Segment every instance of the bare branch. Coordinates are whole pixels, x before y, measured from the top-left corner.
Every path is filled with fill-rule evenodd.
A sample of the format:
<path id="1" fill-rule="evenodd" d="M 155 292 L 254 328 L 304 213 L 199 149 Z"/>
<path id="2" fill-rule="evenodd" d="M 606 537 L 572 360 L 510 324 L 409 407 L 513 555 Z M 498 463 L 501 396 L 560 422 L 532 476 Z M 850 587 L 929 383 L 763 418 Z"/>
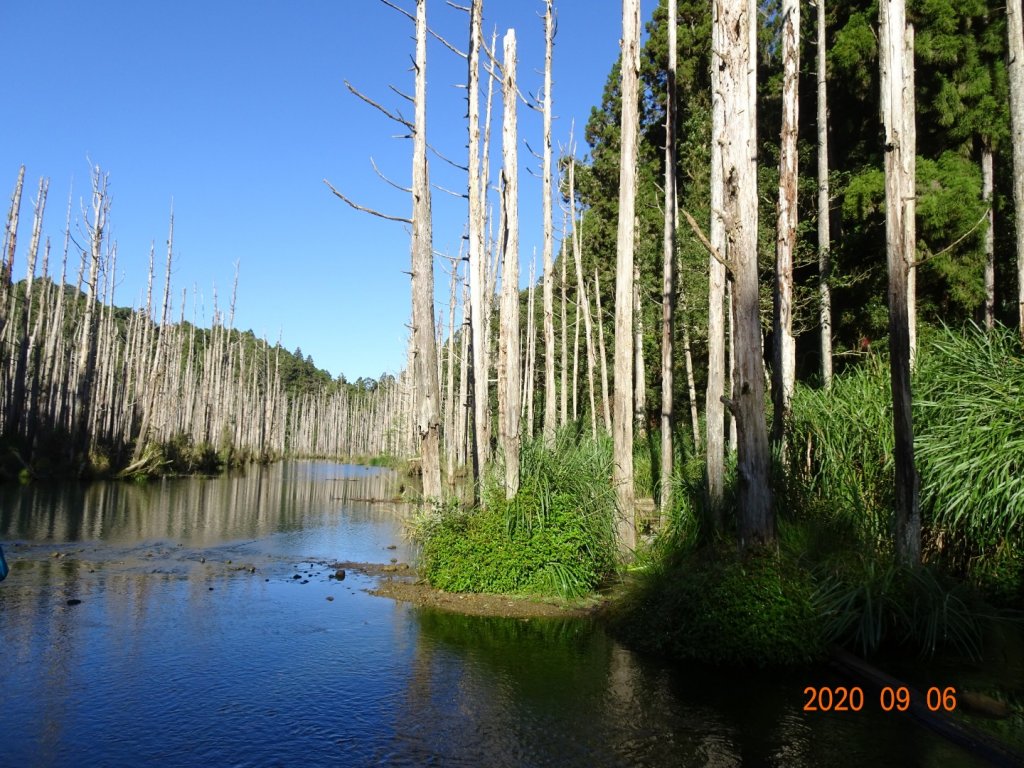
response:
<path id="1" fill-rule="evenodd" d="M 469 197 L 467 193 L 461 193 L 453 191 L 433 182 L 431 186 L 439 191 L 452 195 L 452 196 L 465 199 Z"/>
<path id="2" fill-rule="evenodd" d="M 468 172 L 468 167 L 459 164 L 453 161 L 442 154 L 436 149 L 428 143 L 427 148 L 441 160 L 464 172 Z"/>
<path id="3" fill-rule="evenodd" d="M 468 13 L 472 9 L 468 6 L 462 6 L 455 3 L 450 0 L 446 0 L 446 4 L 455 9 L 463 11 Z"/>
<path id="4" fill-rule="evenodd" d="M 962 242 L 982 225 L 986 221 L 989 211 L 989 207 L 987 206 L 980 219 L 969 229 L 958 238 L 940 251 L 933 253 L 928 248 L 927 244 L 923 244 L 925 250 L 929 252 L 921 258 L 913 261 L 909 266 L 916 267 L 921 265 L 932 259 L 942 255 L 950 251 Z"/>
<path id="5" fill-rule="evenodd" d="M 354 209 L 363 212 L 388 220 L 411 225 L 413 223 L 411 219 L 388 215 L 370 208 L 359 205 L 343 194 L 339 191 L 325 179 L 322 180 L 337 197 Z"/>
<path id="6" fill-rule="evenodd" d="M 393 3 L 388 0 L 380 0 L 383 4 L 397 11 L 402 14 L 415 23 L 416 20 L 414 15 L 397 5 Z"/>
<path id="7" fill-rule="evenodd" d="M 398 89 L 389 83 L 388 88 L 401 97 L 405 99 L 411 103 L 415 103 L 413 97 L 406 94 Z"/>
<path id="8" fill-rule="evenodd" d="M 384 175 L 376 165 L 372 155 L 370 161 L 373 168 L 379 177 L 391 186 L 403 192 L 411 194 L 411 188 L 401 186 Z"/>
<path id="9" fill-rule="evenodd" d="M 718 251 L 703 232 L 694 218 L 686 209 L 681 210 L 698 239 L 709 253 L 714 258 L 725 267 L 728 272 L 732 275 L 732 268 L 730 264 Z"/>
<path id="10" fill-rule="evenodd" d="M 438 33 L 428 27 L 428 33 L 440 42 L 451 51 L 462 58 L 468 59 L 468 54 L 457 48 Z"/>
<path id="11" fill-rule="evenodd" d="M 359 91 L 346 80 L 345 85 L 354 95 L 378 110 L 394 121 L 412 130 L 415 130 L 414 125 L 397 114 L 394 114 L 384 107 Z M 385 0 L 380 1 L 385 2 Z"/>

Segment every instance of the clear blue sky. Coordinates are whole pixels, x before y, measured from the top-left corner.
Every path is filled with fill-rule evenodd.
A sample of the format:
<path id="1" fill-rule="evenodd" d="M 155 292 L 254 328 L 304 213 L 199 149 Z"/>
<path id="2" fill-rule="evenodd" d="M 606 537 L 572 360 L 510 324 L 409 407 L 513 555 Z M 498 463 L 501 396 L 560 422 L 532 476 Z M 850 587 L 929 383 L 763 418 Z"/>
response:
<path id="1" fill-rule="evenodd" d="M 0 189 L 6 202 L 21 164 L 27 165 L 26 188 L 33 195 L 40 175 L 51 179 L 45 230 L 59 256 L 69 189 L 73 185 L 75 215 L 89 192 L 89 159 L 110 174 L 112 235 L 118 244 L 116 303 L 133 306 L 142 302 L 150 242 L 162 260 L 172 199 L 175 213 L 175 313 L 183 287 L 206 303 L 208 317 L 213 286 L 226 306 L 236 261 L 241 263 L 236 326 L 312 355 L 318 366 L 353 379 L 403 368 L 409 310 L 409 237 L 402 226 L 352 211 L 328 191 L 324 178 L 363 204 L 408 217 L 410 197 L 385 185 L 371 169 L 371 155 L 385 174 L 405 185 L 410 178 L 411 142 L 390 138 L 399 128 L 344 90 L 344 79 L 386 105 L 412 112 L 387 86 L 411 93 L 412 24 L 376 0 L 179 0 L 170 4 L 133 0 L 9 0 L 0 4 L 0 65 L 7 74 L 0 127 Z M 621 35 L 621 4 L 616 0 L 563 0 L 556 4 L 559 25 L 554 57 L 554 143 L 566 143 L 573 118 L 579 142 L 591 107 L 597 105 Z M 464 163 L 466 135 L 463 61 L 432 40 L 428 52 L 428 139 L 445 154 Z M 520 89 L 535 94 L 542 87 L 543 31 L 541 0 L 485 0 L 485 31 L 517 29 Z M 434 248 L 456 254 L 466 215 L 466 201 L 434 192 Z M 540 180 L 521 175 L 522 273 L 541 241 Z M 466 47 L 468 16 L 439 0 L 428 3 L 428 23 L 462 49 Z M 541 145 L 541 114 L 520 108 L 520 135 L 537 151 Z M 432 157 L 432 180 L 452 190 L 464 191 L 465 176 Z M 15 278 L 23 276 L 32 209 L 25 200 Z M 500 108 L 492 132 L 492 173 L 500 166 Z M 438 310 L 447 315 L 447 278 L 437 270 Z M 539 163 L 520 145 L 521 163 L 539 172 Z M 656 0 L 643 0 L 645 23 Z M 413 0 L 395 0 L 413 10 Z"/>

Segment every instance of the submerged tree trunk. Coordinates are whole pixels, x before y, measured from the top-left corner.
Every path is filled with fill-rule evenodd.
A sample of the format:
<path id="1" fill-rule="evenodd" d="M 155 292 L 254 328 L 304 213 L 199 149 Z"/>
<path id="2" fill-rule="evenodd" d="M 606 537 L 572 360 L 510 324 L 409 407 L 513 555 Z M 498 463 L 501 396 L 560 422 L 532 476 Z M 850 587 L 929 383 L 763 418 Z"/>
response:
<path id="1" fill-rule="evenodd" d="M 1015 214 L 1018 297 L 1018 330 L 1020 339 L 1024 343 L 1024 23 L 1021 0 L 1007 0 L 1008 68 L 1013 166 L 1013 194 Z"/>
<path id="2" fill-rule="evenodd" d="M 519 257 L 518 206 L 518 165 L 516 107 L 516 38 L 514 30 L 509 30 L 504 39 L 503 88 L 504 97 L 502 195 L 505 226 L 502 247 L 503 260 L 498 371 L 499 424 L 505 464 L 505 498 L 513 498 L 519 490 L 520 414 L 520 361 L 518 267 Z"/>
<path id="3" fill-rule="evenodd" d="M 912 253 L 913 244 L 906 241 L 905 218 L 908 214 L 906 202 L 913 196 L 915 179 L 907 176 L 908 164 L 904 156 L 914 148 L 907 145 L 907 113 L 914 110 L 914 94 L 908 87 L 908 78 L 905 68 L 904 41 L 906 29 L 904 0 L 881 0 L 879 32 L 881 107 L 885 141 L 886 230 L 889 289 L 890 370 L 895 440 L 896 549 L 901 562 L 918 565 L 921 556 L 920 519 L 918 492 L 919 482 L 914 460 L 913 429 L 911 410 L 911 355 L 907 295 L 908 253 Z"/>
<path id="4" fill-rule="evenodd" d="M 640 15 L 639 0 L 623 0 L 621 153 L 620 158 L 618 226 L 616 253 L 616 301 L 613 434 L 613 479 L 618 507 L 617 536 L 620 552 L 627 557 L 635 549 L 636 541 L 633 476 L 633 280 L 633 275 L 639 120 L 639 73 Z"/>
<path id="5" fill-rule="evenodd" d="M 416 0 L 415 117 L 413 165 L 412 275 L 414 367 L 416 401 L 415 414 L 421 454 L 424 499 L 441 498 L 439 388 L 435 355 L 433 299 L 434 295 L 431 205 L 428 166 L 426 155 L 426 44 L 427 30 L 425 0 Z"/>
<path id="6" fill-rule="evenodd" d="M 821 328 L 820 348 L 822 380 L 826 389 L 831 386 L 833 372 L 832 357 L 832 328 L 830 279 L 830 203 L 828 153 L 827 63 L 825 5 L 828 0 L 817 0 L 817 129 L 818 231 L 818 258 L 819 320 Z"/>
<path id="7" fill-rule="evenodd" d="M 782 51 L 783 67 L 782 122 L 780 146 L 775 295 L 774 310 L 774 351 L 772 392 L 774 405 L 772 439 L 780 447 L 781 455 L 785 456 L 785 435 L 795 383 L 795 341 L 792 330 L 793 302 L 793 259 L 797 238 L 798 148 L 799 112 L 798 89 L 799 83 L 800 11 L 799 0 L 782 0 Z"/>
<path id="8" fill-rule="evenodd" d="M 769 483 L 769 450 L 764 408 L 764 375 L 760 325 L 757 256 L 756 91 L 756 55 L 757 9 L 755 0 L 716 0 L 717 13 L 714 23 L 719 29 L 722 98 L 725 112 L 724 135 L 713 135 L 712 142 L 722 142 L 723 177 L 724 187 L 722 217 L 727 240 L 727 256 L 733 275 L 735 370 L 732 398 L 729 404 L 737 425 L 738 523 L 741 546 L 773 540 L 772 490 Z"/>

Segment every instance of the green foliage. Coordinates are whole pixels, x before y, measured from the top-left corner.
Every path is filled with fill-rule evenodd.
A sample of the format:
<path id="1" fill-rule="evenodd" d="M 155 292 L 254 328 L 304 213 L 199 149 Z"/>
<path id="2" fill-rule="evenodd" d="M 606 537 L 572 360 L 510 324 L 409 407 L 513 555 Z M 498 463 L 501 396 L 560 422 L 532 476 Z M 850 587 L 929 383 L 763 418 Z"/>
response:
<path id="1" fill-rule="evenodd" d="M 862 560 L 858 567 L 824 578 L 813 602 L 825 621 L 825 636 L 828 641 L 852 646 L 865 655 L 874 654 L 885 644 L 912 648 L 924 656 L 931 656 L 939 649 L 949 649 L 975 659 L 981 658 L 984 623 L 990 616 L 989 611 L 978 604 L 966 584 L 954 582 L 934 568 L 922 567 L 909 568 L 869 557 Z"/>
<path id="2" fill-rule="evenodd" d="M 592 591 L 614 572 L 613 498 L 609 481 L 611 452 L 607 440 L 575 442 L 568 433 L 562 435 L 554 451 L 545 450 L 540 440 L 524 445 L 521 467 L 521 489 L 515 498 L 507 501 L 492 476 L 485 491 L 485 508 L 465 512 L 455 507 L 438 508 L 420 515 L 413 534 L 421 543 L 422 572 L 430 584 L 445 591 L 461 592 L 520 593 L 577 597 Z"/>
<path id="3" fill-rule="evenodd" d="M 732 665 L 765 666 L 801 664 L 823 656 L 823 628 L 812 601 L 815 588 L 811 575 L 789 558 L 771 551 L 754 551 L 742 556 L 729 547 L 709 546 L 689 551 L 684 545 L 667 564 L 641 572 L 613 616 L 613 627 L 631 644 L 648 651 L 677 658 Z"/>

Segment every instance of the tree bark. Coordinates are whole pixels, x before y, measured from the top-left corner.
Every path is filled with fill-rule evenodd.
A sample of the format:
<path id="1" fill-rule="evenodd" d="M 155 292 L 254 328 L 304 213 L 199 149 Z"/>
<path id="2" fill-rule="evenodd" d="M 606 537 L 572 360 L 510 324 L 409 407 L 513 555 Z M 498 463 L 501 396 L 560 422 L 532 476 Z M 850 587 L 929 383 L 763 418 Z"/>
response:
<path id="1" fill-rule="evenodd" d="M 774 314 L 773 417 L 772 439 L 779 447 L 781 455 L 785 458 L 785 430 L 789 420 L 795 380 L 795 341 L 792 330 L 793 300 L 793 259 L 797 237 L 798 152 L 799 110 L 798 89 L 799 85 L 800 9 L 799 0 L 782 0 L 782 55 L 783 65 L 782 124 L 780 141 L 779 184 Z"/>
<path id="2" fill-rule="evenodd" d="M 618 508 L 617 537 L 620 553 L 629 558 L 636 545 L 633 463 L 633 281 L 633 276 L 639 118 L 639 68 L 640 16 L 639 0 L 623 0 L 623 32 L 621 48 L 622 102 L 618 224 L 616 250 L 616 303 L 613 434 L 613 484 L 615 488 Z"/>
<path id="3" fill-rule="evenodd" d="M 890 368 L 895 442 L 896 545 L 898 558 L 906 564 L 919 564 L 921 555 L 920 520 L 918 493 L 919 481 L 914 462 L 911 381 L 911 354 L 907 296 L 908 253 L 912 253 L 913 244 L 906 241 L 907 203 L 914 193 L 914 179 L 907 177 L 908 164 L 904 155 L 915 150 L 907 144 L 907 112 L 914 110 L 914 97 L 905 68 L 904 42 L 906 31 L 904 0 L 881 0 L 879 20 L 881 107 L 885 141 L 886 230 L 889 289 Z"/>
<path id="4" fill-rule="evenodd" d="M 732 399 L 729 404 L 737 425 L 738 525 L 741 547 L 774 539 L 771 489 L 769 481 L 769 445 L 764 410 L 764 375 L 759 308 L 757 255 L 756 78 L 756 58 L 755 53 L 757 9 L 755 0 L 716 0 L 717 13 L 714 24 L 718 27 L 722 73 L 720 84 L 725 114 L 724 133 L 711 139 L 722 143 L 723 179 L 723 207 L 720 212 L 727 240 L 727 256 L 733 276 L 733 288 L 735 367 Z"/>
<path id="5" fill-rule="evenodd" d="M 985 287 L 985 298 L 983 312 L 983 318 L 986 329 L 990 331 L 994 328 L 995 316 L 995 248 L 993 198 L 993 183 L 994 175 L 992 150 L 988 142 L 983 142 L 981 158 L 982 184 L 982 199 L 987 207 L 986 216 L 986 227 L 984 237 L 984 247 L 986 258 L 984 277 Z"/>
<path id="6" fill-rule="evenodd" d="M 664 200 L 662 311 L 661 374 L 661 456 L 660 479 L 660 507 L 663 524 L 667 519 L 672 500 L 672 480 L 674 465 L 674 448 L 673 444 L 674 414 L 673 348 L 676 294 L 675 283 L 675 259 L 677 231 L 676 150 L 676 134 L 677 20 L 677 0 L 667 0 L 668 60 L 666 75 L 666 114 Z"/>
<path id="7" fill-rule="evenodd" d="M 545 11 L 545 63 L 543 112 L 544 134 L 543 174 L 542 178 L 543 190 L 544 239 L 543 248 L 543 301 L 545 357 L 544 409 L 543 438 L 545 446 L 550 449 L 554 448 L 557 423 L 557 397 L 555 369 L 555 348 L 553 284 L 554 280 L 553 249 L 551 141 L 552 102 L 551 98 L 552 78 L 552 53 L 554 30 L 552 0 L 546 0 Z"/>
<path id="8" fill-rule="evenodd" d="M 830 204 L 828 148 L 827 65 L 825 4 L 828 0 L 817 0 L 817 141 L 818 225 L 818 261 L 819 320 L 821 328 L 820 347 L 822 380 L 826 389 L 830 388 L 833 374 L 832 353 L 832 329 L 830 275 L 831 267 L 830 244 Z"/>
<path id="9" fill-rule="evenodd" d="M 1024 23 L 1021 0 L 1007 0 L 1008 68 L 1013 166 L 1013 193 L 1015 216 L 1018 296 L 1018 330 L 1021 341 L 1024 342 Z"/>
<path id="10" fill-rule="evenodd" d="M 508 499 L 513 498 L 519 490 L 520 414 L 520 332 L 518 274 L 519 263 L 518 198 L 518 161 L 516 107 L 517 92 L 516 81 L 516 31 L 509 29 L 504 39 L 503 84 L 504 107 L 503 112 L 503 145 L 502 196 L 505 226 L 502 247 L 503 260 L 498 371 L 499 424 L 505 463 L 505 492 Z"/>
<path id="11" fill-rule="evenodd" d="M 412 282 L 413 308 L 414 372 L 416 383 L 416 424 L 419 437 L 424 499 L 441 498 L 439 389 L 435 356 L 433 299 L 434 295 L 432 221 L 428 163 L 426 156 L 426 0 L 416 0 L 415 117 L 413 165 Z"/>

